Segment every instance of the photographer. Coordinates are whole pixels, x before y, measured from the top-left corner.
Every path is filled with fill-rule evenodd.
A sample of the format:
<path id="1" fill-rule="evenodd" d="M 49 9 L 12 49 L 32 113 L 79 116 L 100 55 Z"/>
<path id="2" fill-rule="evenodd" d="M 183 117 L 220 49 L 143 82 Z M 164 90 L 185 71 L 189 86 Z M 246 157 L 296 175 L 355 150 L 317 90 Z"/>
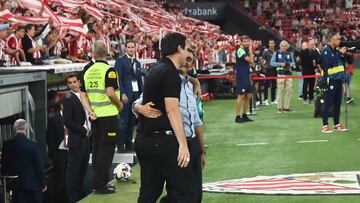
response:
<path id="1" fill-rule="evenodd" d="M 292 74 L 291 71 L 295 64 L 294 58 L 292 52 L 288 51 L 289 45 L 287 41 L 281 41 L 280 46 L 280 50 L 278 51 L 273 53 L 270 63 L 271 67 L 272 67 L 276 68 L 277 74 L 277 75 L 281 77 L 284 76 L 288 76 Z M 291 112 L 294 111 L 290 109 L 290 103 L 292 95 L 292 79 L 291 79 L 285 78 L 287 79 L 277 79 L 277 105 L 278 113 L 287 112 Z"/>

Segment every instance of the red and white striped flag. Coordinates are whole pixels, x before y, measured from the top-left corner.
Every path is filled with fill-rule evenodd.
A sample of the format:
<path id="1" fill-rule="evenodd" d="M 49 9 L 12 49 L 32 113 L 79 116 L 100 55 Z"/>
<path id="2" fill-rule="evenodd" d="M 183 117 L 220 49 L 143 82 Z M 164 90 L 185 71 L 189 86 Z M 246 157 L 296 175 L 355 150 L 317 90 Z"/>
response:
<path id="1" fill-rule="evenodd" d="M 25 8 L 35 12 L 38 14 L 42 11 L 41 15 L 44 17 L 50 17 L 52 20 L 55 26 L 60 25 L 60 21 L 58 17 L 51 9 L 48 5 L 43 2 L 39 0 L 17 0 L 17 3 L 23 8 Z"/>
<path id="2" fill-rule="evenodd" d="M 82 34 L 86 34 L 86 30 L 84 29 L 84 25 L 81 19 L 68 18 L 60 16 L 59 17 L 59 18 L 61 22 L 61 26 L 62 28 L 66 28 L 72 31 Z"/>
<path id="3" fill-rule="evenodd" d="M 13 14 L 7 9 L 5 10 L 0 12 L 0 19 L 3 19 L 8 21 L 17 23 L 22 24 L 44 24 L 48 23 L 48 18 L 41 17 L 43 18 L 37 17 L 33 17 L 21 16 Z"/>

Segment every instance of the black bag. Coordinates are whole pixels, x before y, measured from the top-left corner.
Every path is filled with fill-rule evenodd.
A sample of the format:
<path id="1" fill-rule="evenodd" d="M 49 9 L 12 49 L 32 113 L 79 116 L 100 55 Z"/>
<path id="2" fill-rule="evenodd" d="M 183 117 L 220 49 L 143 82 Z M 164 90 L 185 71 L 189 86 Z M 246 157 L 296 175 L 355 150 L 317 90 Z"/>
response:
<path id="1" fill-rule="evenodd" d="M 324 110 L 324 94 L 322 93 L 318 95 L 316 99 L 314 104 L 315 104 L 314 116 L 315 118 L 319 117 L 323 118 L 322 117 Z M 332 117 L 333 115 L 333 107 L 331 106 L 328 113 L 328 117 Z"/>

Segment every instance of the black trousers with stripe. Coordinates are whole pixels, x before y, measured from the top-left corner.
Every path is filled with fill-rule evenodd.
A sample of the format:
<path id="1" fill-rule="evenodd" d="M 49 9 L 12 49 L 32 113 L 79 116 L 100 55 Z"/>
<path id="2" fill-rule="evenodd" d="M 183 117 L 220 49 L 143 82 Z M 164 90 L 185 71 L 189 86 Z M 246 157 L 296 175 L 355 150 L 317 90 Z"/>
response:
<path id="1" fill-rule="evenodd" d="M 108 117 L 101 117 L 97 118 L 95 122 L 94 121 L 92 126 L 93 134 L 93 152 L 92 159 L 94 171 L 94 176 L 93 180 L 95 185 L 93 186 L 95 190 L 100 189 L 105 186 L 109 181 L 109 171 L 111 167 L 114 154 L 118 131 L 119 129 L 119 121 L 118 116 L 112 116 Z"/>

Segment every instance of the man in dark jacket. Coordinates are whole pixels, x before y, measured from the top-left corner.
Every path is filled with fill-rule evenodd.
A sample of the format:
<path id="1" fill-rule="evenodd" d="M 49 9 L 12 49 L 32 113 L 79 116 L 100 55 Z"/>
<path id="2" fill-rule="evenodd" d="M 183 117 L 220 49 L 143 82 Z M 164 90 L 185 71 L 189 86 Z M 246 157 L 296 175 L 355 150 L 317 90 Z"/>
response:
<path id="1" fill-rule="evenodd" d="M 42 161 L 39 150 L 36 143 L 26 137 L 27 128 L 25 119 L 17 119 L 14 124 L 14 129 L 16 133 L 15 138 L 5 142 L 2 150 L 1 167 L 1 174 L 9 176 L 19 176 L 8 185 L 13 192 L 13 202 L 16 203 L 42 203 L 42 195 L 41 193 L 46 191 L 47 187 L 45 183 L 45 175 Z"/>
<path id="2" fill-rule="evenodd" d="M 300 55 L 302 75 L 306 76 L 309 75 L 315 75 L 315 70 L 317 69 L 318 65 L 320 62 L 320 56 L 316 49 L 314 40 L 309 40 L 308 44 L 307 42 L 307 47 L 300 52 L 299 57 Z M 304 103 L 312 103 L 314 96 L 314 94 L 315 78 L 304 78 L 303 88 L 302 93 L 303 91 L 303 97 Z"/>
<path id="3" fill-rule="evenodd" d="M 90 150 L 89 138 L 90 136 L 90 125 L 85 112 L 84 108 L 80 99 L 80 77 L 75 74 L 71 74 L 67 76 L 67 84 L 71 92 L 69 96 L 65 99 L 63 104 L 64 106 L 63 112 L 64 114 L 64 123 L 66 128 L 68 132 L 68 143 L 66 144 L 69 149 L 68 169 L 66 175 L 66 187 L 68 198 L 70 203 L 78 201 L 84 197 L 83 184 L 87 169 L 88 165 Z"/>
<path id="4" fill-rule="evenodd" d="M 47 133 L 46 138 L 49 153 L 49 157 L 52 161 L 53 167 L 53 174 L 54 198 L 55 202 L 63 203 L 67 203 L 67 198 L 65 188 L 65 177 L 68 161 L 68 149 L 65 145 L 66 138 L 65 137 L 65 129 L 63 117 L 63 101 L 66 97 L 64 95 L 59 101 L 61 110 L 56 114 L 52 117 L 48 119 Z"/>
<path id="5" fill-rule="evenodd" d="M 116 60 L 115 67 L 114 67 L 117 72 L 119 77 L 119 81 L 121 96 L 121 100 L 124 105 L 123 109 L 120 115 L 120 132 L 118 138 L 118 151 L 127 150 L 132 150 L 133 148 L 132 137 L 136 119 L 131 112 L 131 106 L 134 101 L 138 99 L 143 89 L 143 85 L 141 71 L 141 65 L 139 61 L 135 58 L 135 42 L 131 41 L 127 41 L 125 45 L 126 45 L 126 54 Z"/>

